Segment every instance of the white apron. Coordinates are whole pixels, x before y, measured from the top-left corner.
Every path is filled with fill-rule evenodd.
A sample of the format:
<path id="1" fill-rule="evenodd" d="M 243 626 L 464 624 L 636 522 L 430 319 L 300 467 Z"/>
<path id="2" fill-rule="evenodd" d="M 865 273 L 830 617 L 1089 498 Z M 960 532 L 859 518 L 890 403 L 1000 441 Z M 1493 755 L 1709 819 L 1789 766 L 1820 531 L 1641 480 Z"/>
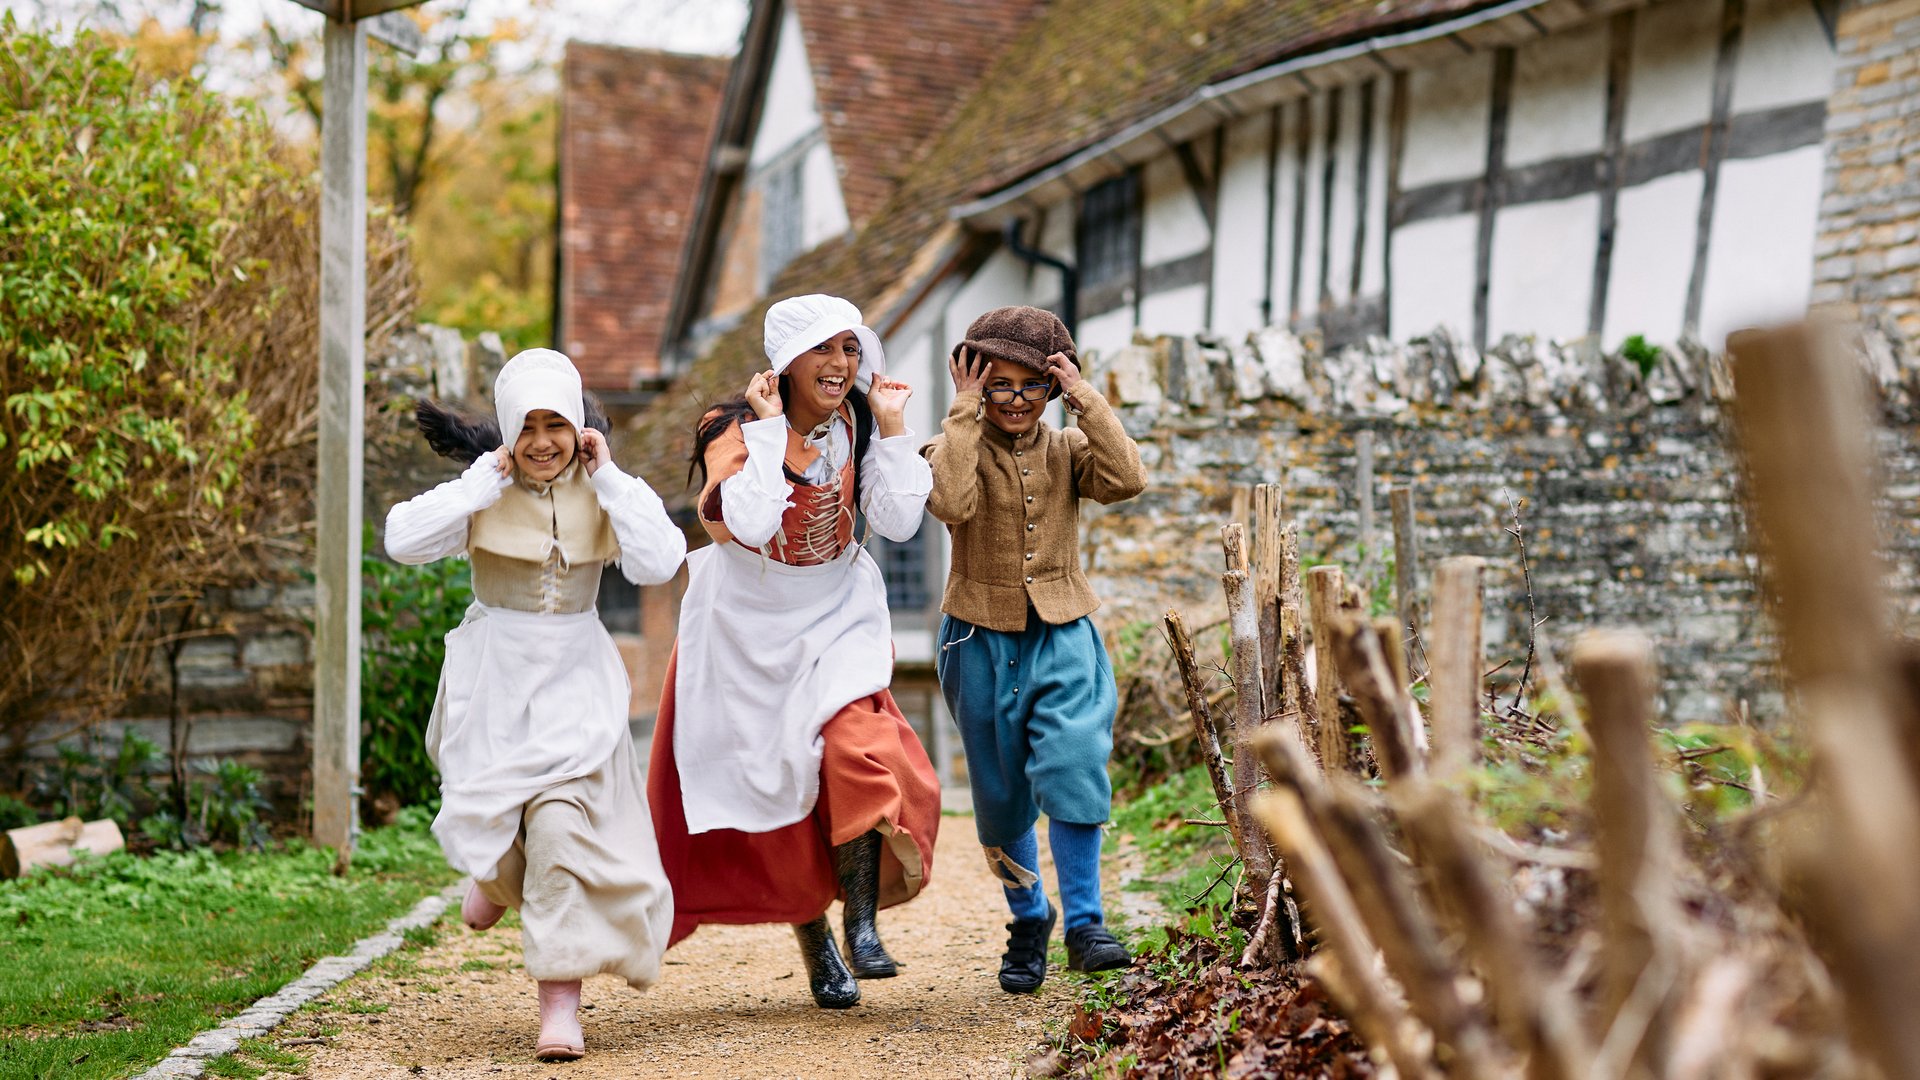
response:
<path id="1" fill-rule="evenodd" d="M 542 791 L 595 772 L 612 757 L 619 740 L 628 738 L 629 683 L 621 657 L 594 610 L 573 614 L 545 614 L 489 607 L 476 602 L 446 639 L 446 653 L 432 718 L 424 742 L 441 775 L 442 807 L 432 826 L 450 865 L 477 878 L 488 880 L 517 837 L 524 805 Z"/>
<path id="2" fill-rule="evenodd" d="M 845 705 L 889 687 L 893 667 L 891 627 L 882 572 L 857 543 L 828 564 L 800 567 L 784 564 L 731 542 L 711 544 L 688 555 L 689 580 L 679 616 L 673 743 L 688 830 L 694 834 L 723 829 L 763 833 L 800 821 L 813 811 L 818 794 L 825 724 Z"/>

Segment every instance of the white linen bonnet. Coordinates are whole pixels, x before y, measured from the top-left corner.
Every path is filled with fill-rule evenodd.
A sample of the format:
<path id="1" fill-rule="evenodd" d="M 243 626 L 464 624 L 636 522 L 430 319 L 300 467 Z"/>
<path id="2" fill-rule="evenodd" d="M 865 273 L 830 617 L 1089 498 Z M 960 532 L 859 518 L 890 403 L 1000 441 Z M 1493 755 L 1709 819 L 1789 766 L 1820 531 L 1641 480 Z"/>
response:
<path id="1" fill-rule="evenodd" d="M 884 372 L 886 360 L 878 334 L 864 324 L 860 310 L 848 300 L 824 294 L 810 294 L 780 300 L 768 309 L 765 317 L 763 339 L 765 351 L 774 373 L 778 376 L 798 356 L 844 331 L 852 330 L 861 344 L 861 360 L 854 381 L 856 388 L 868 392 L 873 377 Z"/>
<path id="2" fill-rule="evenodd" d="M 526 416 L 533 411 L 547 408 L 572 424 L 577 437 L 584 427 L 584 402 L 581 376 L 568 357 L 554 349 L 536 348 L 519 352 L 503 366 L 495 380 L 494 393 L 497 417 L 503 439 L 510 446 L 521 432 Z"/>

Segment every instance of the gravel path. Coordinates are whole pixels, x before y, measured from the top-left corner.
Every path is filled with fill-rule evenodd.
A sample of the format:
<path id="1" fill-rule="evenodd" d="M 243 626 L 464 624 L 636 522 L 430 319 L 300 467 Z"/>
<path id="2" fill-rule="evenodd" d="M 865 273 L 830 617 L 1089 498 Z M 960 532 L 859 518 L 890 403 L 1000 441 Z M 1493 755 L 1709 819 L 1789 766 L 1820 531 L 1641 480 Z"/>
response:
<path id="1" fill-rule="evenodd" d="M 643 994 L 608 976 L 587 980 L 582 999 L 588 1057 L 572 1064 L 542 1064 L 530 1056 L 538 1025 L 535 989 L 520 963 L 519 933 L 505 925 L 478 935 L 453 922 L 443 924 L 443 940 L 423 952 L 393 960 L 333 990 L 310 1018 L 318 1029 L 340 1029 L 310 1058 L 309 1077 L 744 1077 L 1003 1077 L 1024 1075 L 1024 1062 L 1039 1049 L 1046 1020 L 1062 1021 L 1074 1006 L 1073 986 L 1055 976 L 1034 996 L 1006 995 L 995 980 L 1007 916 L 996 884 L 987 871 L 968 816 L 943 819 L 932 886 L 916 901 L 880 914 L 880 929 L 889 949 L 906 966 L 898 978 L 862 982 L 863 1004 L 840 1013 L 813 1006 L 792 932 L 780 926 L 707 927 L 670 952 L 661 982 Z M 1052 890 L 1051 865 L 1043 871 Z"/>

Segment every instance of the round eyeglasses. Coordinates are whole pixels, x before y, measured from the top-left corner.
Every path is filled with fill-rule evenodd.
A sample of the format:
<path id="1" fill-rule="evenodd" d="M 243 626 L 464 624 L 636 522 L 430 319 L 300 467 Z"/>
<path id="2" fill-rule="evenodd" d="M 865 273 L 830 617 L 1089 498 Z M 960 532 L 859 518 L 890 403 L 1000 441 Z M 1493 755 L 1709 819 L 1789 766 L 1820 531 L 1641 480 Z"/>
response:
<path id="1" fill-rule="evenodd" d="M 997 404 L 1009 404 L 1018 398 L 1031 401 L 1044 399 L 1052 389 L 1052 382 L 1045 383 L 1029 384 L 1018 389 L 1010 388 L 999 388 L 985 391 L 986 399 Z"/>

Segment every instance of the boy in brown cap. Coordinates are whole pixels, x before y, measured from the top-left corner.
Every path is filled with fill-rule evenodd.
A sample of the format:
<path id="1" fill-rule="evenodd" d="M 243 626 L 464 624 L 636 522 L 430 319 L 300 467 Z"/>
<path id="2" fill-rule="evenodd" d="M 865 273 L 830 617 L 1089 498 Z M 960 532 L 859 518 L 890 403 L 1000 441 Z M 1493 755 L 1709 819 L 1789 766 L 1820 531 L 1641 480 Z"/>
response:
<path id="1" fill-rule="evenodd" d="M 1058 918 L 1039 883 L 1036 820 L 1044 811 L 1065 915 L 1069 966 L 1085 972 L 1128 966 L 1131 956 L 1104 925 L 1099 883 L 1100 827 L 1110 816 L 1111 791 L 1106 768 L 1118 698 L 1110 662 L 1090 615 L 1099 604 L 1079 566 L 1078 503 L 1082 496 L 1107 504 L 1135 497 L 1146 485 L 1138 450 L 1099 391 L 1080 377 L 1074 343 L 1054 314 L 1031 307 L 1003 307 L 976 318 L 949 361 L 956 392 L 941 433 L 922 448 L 935 477 L 927 507 L 951 531 L 951 568 L 943 599 L 937 667 L 944 696 L 962 732 L 979 836 L 1014 917 L 998 980 L 1008 992 L 1032 992 L 1045 977 L 1047 941 Z M 1079 425 L 1053 429 L 1040 416 L 1048 400 L 1063 394 Z"/>

